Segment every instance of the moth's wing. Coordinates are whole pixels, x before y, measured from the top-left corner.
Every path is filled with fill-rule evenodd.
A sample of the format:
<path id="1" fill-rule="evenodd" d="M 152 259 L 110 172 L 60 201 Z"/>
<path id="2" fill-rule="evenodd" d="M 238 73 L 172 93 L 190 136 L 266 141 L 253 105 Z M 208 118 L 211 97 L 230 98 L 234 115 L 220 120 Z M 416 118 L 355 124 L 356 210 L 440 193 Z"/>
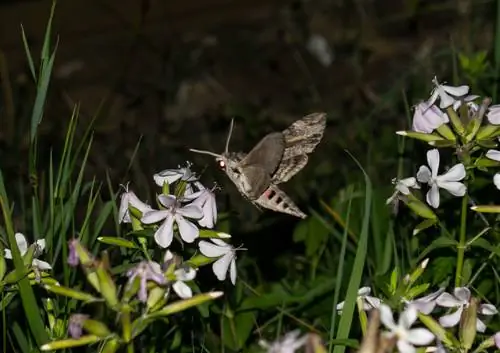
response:
<path id="1" fill-rule="evenodd" d="M 275 185 L 289 180 L 307 164 L 308 158 L 307 154 L 311 153 L 322 139 L 326 125 L 326 113 L 312 113 L 295 122 L 288 128 L 282 132 L 285 144 L 282 158 L 275 173 L 273 174 L 272 181 Z"/>
<path id="2" fill-rule="evenodd" d="M 258 165 L 266 171 L 269 176 L 274 174 L 282 159 L 285 147 L 285 141 L 283 133 L 279 132 L 275 132 L 267 135 L 240 161 L 239 166 L 242 167 Z"/>
<path id="3" fill-rule="evenodd" d="M 244 188 L 247 194 L 247 196 L 250 200 L 254 200 L 258 198 L 268 188 L 271 181 L 271 176 L 265 168 L 259 164 L 249 165 L 240 167 L 243 178 Z"/>

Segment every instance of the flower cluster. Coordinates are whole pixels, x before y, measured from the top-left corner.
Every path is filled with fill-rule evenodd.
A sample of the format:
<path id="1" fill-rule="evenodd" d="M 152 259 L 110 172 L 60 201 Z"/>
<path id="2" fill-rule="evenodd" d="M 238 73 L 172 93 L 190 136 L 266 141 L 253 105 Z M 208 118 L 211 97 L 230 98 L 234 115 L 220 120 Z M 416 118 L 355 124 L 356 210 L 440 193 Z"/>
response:
<path id="1" fill-rule="evenodd" d="M 359 306 L 362 310 L 369 311 L 375 309 L 380 310 L 380 320 L 389 331 L 386 334 L 387 337 L 394 337 L 396 340 L 396 345 L 400 353 L 415 352 L 415 346 L 427 346 L 439 337 L 429 329 L 425 328 L 416 328 L 412 329 L 413 324 L 417 321 L 418 314 L 431 315 L 438 307 L 440 311 L 447 310 L 444 314 L 439 317 L 438 322 L 444 328 L 451 328 L 456 327 L 465 320 L 465 311 L 471 304 L 472 300 L 470 290 L 465 287 L 454 288 L 453 294 L 445 292 L 443 288 L 437 291 L 422 297 L 411 300 L 401 299 L 404 309 L 399 316 L 398 324 L 394 320 L 392 310 L 383 300 L 369 295 L 372 290 L 368 287 L 359 288 L 357 301 Z M 499 312 L 492 304 L 478 304 L 476 310 L 475 330 L 483 334 L 486 330 L 486 326 L 482 320 L 487 317 L 495 315 Z M 344 305 L 344 301 L 337 306 L 337 310 L 341 311 Z M 500 332 L 498 335 L 500 344 Z M 436 342 L 440 346 L 441 342 Z"/>
<path id="2" fill-rule="evenodd" d="M 121 198 L 119 213 L 119 221 L 125 223 L 131 223 L 135 230 L 150 229 L 154 230 L 153 240 L 161 249 L 167 249 L 163 265 L 150 261 L 145 262 L 133 271 L 129 271 L 130 278 L 137 275 L 142 278 L 155 278 L 154 273 L 161 273 L 160 269 L 166 266 L 173 256 L 169 250 L 175 238 L 184 244 L 192 244 L 202 237 L 210 239 L 198 241 L 198 248 L 201 254 L 208 258 L 214 259 L 212 267 L 214 273 L 219 280 L 224 281 L 228 273 L 232 283 L 235 284 L 237 275 L 236 266 L 236 249 L 222 239 L 231 237 L 227 233 L 213 231 L 209 232 L 200 228 L 213 229 L 217 221 L 217 208 L 214 190 L 205 187 L 191 170 L 189 162 L 185 167 L 180 167 L 176 169 L 168 169 L 154 175 L 154 180 L 157 185 L 162 188 L 162 192 L 157 196 L 158 210 L 140 200 L 133 191 L 126 189 Z M 181 297 L 188 297 L 192 295 L 191 290 L 183 282 L 193 280 L 196 275 L 196 270 L 188 266 L 178 268 L 173 272 L 176 282 L 173 287 L 176 293 Z"/>

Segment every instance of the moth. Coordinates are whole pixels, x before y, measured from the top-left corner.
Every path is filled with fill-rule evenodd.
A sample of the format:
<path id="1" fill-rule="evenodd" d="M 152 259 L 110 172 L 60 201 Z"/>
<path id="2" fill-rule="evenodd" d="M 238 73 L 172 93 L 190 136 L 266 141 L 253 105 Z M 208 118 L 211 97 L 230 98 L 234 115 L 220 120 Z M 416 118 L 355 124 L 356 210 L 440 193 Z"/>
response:
<path id="1" fill-rule="evenodd" d="M 255 205 L 268 209 L 306 219 L 306 214 L 299 209 L 287 194 L 278 187 L 279 184 L 287 182 L 307 164 L 308 156 L 322 139 L 326 125 L 326 113 L 312 113 L 296 121 L 284 131 L 271 133 L 265 136 L 249 153 L 236 152 L 229 152 L 229 145 L 233 129 L 234 121 L 231 122 L 224 153 L 219 154 L 204 150 L 190 149 L 192 152 L 210 155 L 215 157 L 217 162 L 230 179 L 234 183 L 241 194 Z"/>

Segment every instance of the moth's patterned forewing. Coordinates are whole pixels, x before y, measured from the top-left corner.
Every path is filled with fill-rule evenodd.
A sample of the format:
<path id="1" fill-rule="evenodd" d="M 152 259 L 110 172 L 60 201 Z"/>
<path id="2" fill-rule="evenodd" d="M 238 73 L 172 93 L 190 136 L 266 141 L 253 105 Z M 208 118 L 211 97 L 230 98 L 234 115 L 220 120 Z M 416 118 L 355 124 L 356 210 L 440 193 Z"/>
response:
<path id="1" fill-rule="evenodd" d="M 288 128 L 282 132 L 285 146 L 282 159 L 276 171 L 272 177 L 272 183 L 277 184 L 285 182 L 292 178 L 296 174 L 307 164 L 308 160 L 307 154 L 311 153 L 322 139 L 326 125 L 326 113 L 312 113 L 295 122 Z"/>

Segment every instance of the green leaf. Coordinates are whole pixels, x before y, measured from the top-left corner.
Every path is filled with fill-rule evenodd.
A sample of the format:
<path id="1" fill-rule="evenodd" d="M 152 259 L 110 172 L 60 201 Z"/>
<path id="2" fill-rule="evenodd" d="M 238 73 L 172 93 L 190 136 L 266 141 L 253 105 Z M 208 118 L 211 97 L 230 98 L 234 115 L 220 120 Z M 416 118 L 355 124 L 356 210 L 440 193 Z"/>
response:
<path id="1" fill-rule="evenodd" d="M 196 295 L 188 299 L 179 300 L 168 304 L 160 310 L 150 314 L 144 316 L 144 319 L 151 319 L 169 315 L 186 310 L 187 309 L 205 302 L 213 300 L 220 297 L 224 292 L 210 292 Z"/>
<path id="2" fill-rule="evenodd" d="M 44 287 L 46 290 L 56 294 L 61 295 L 85 302 L 92 302 L 99 301 L 100 299 L 90 294 L 73 289 L 66 287 L 58 285 L 45 285 Z"/>
<path id="3" fill-rule="evenodd" d="M 359 163 L 355 160 L 364 175 L 366 192 L 365 193 L 365 200 L 362 227 L 357 248 L 353 267 L 350 278 L 346 295 L 347 298 L 345 302 L 336 337 L 338 339 L 347 339 L 349 334 L 353 319 L 353 315 L 358 289 L 360 286 L 366 259 L 370 220 L 370 213 L 372 201 L 372 185 L 368 176 Z M 334 353 L 345 353 L 345 347 L 341 346 L 336 346 L 332 349 Z"/>
<path id="4" fill-rule="evenodd" d="M 123 238 L 115 237 L 108 237 L 104 236 L 102 237 L 98 237 L 97 240 L 102 243 L 115 246 L 133 249 L 139 249 L 139 246 L 138 246 L 133 242 L 129 240 Z"/>
<path id="5" fill-rule="evenodd" d="M 100 337 L 93 335 L 86 335 L 76 339 L 66 339 L 55 341 L 42 345 L 40 348 L 43 351 L 57 350 L 88 345 L 96 343 L 105 339 L 105 338 Z"/>

